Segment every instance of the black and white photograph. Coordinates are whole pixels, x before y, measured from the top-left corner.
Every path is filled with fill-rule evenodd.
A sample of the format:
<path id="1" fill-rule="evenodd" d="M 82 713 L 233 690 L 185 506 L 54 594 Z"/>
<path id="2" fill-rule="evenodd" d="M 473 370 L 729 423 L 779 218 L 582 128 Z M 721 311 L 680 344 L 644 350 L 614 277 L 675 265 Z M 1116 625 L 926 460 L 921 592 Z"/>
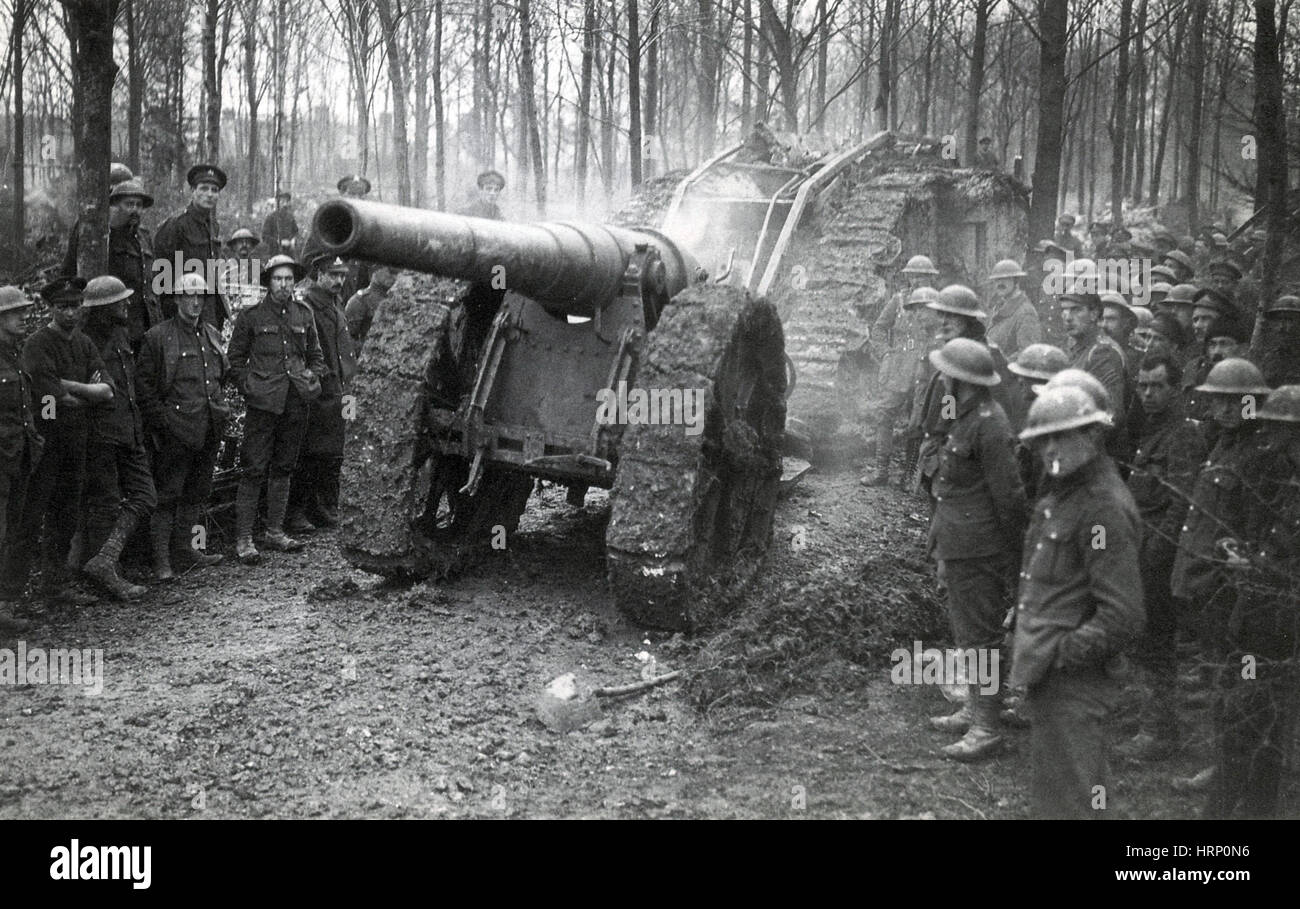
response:
<path id="1" fill-rule="evenodd" d="M 0 0 L 0 825 L 20 839 L 27 821 L 521 820 L 869 820 L 887 842 L 902 820 L 1121 820 L 1122 845 L 1096 859 L 1099 879 L 1249 881 L 1251 829 L 1206 821 L 1300 819 L 1300 2 L 1286 0 Z M 149 857 L 66 823 L 38 877 L 148 881 Z M 993 837 L 1034 839 L 1023 823 Z M 1166 836 L 1150 820 L 1191 822 Z"/>

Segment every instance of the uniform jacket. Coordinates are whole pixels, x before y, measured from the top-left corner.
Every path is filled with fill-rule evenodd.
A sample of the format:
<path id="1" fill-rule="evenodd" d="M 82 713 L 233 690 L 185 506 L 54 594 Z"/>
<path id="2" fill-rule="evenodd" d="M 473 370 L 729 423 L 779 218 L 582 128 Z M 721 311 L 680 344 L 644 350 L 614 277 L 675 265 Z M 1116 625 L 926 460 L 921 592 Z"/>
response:
<path id="1" fill-rule="evenodd" d="M 910 292 L 901 290 L 886 303 L 872 326 L 871 339 L 877 357 L 881 363 L 878 378 L 879 388 L 886 393 L 912 392 L 919 376 L 923 373 L 922 364 L 925 360 L 930 337 L 924 307 L 907 308 L 904 304 Z"/>
<path id="2" fill-rule="evenodd" d="M 271 255 L 279 254 L 285 251 L 280 241 L 293 241 L 299 235 L 299 227 L 291 211 L 284 209 L 277 209 L 266 216 L 262 228 L 262 242 Z"/>
<path id="3" fill-rule="evenodd" d="M 1069 353 L 1072 358 L 1071 367 L 1087 371 L 1102 383 L 1110 396 L 1116 426 L 1123 426 L 1125 421 L 1127 396 L 1127 383 L 1126 364 L 1123 352 L 1117 343 L 1103 332 L 1099 330 L 1091 342 L 1081 346 L 1071 337 Z"/>
<path id="4" fill-rule="evenodd" d="M 214 212 L 203 211 L 192 204 L 184 210 L 170 217 L 159 226 L 154 237 L 154 251 L 157 261 L 166 263 L 166 272 L 177 285 L 181 276 L 176 272 L 176 253 L 180 253 L 182 269 L 187 260 L 194 259 L 203 263 L 205 276 L 223 257 L 219 223 Z M 205 295 L 204 316 L 210 320 L 211 314 L 225 312 L 225 303 L 219 292 Z M 168 294 L 173 287 L 167 286 L 163 291 Z"/>
<path id="5" fill-rule="evenodd" d="M 111 378 L 94 343 L 79 328 L 66 337 L 52 326 L 47 325 L 33 333 L 24 344 L 22 356 L 23 368 L 31 379 L 33 408 L 42 428 L 42 434 L 48 437 L 45 427 L 79 429 L 88 428 L 91 409 L 88 405 L 63 402 L 62 378 L 89 385 L 94 375 L 99 372 L 101 381 L 111 384 Z M 43 416 L 45 396 L 51 396 L 55 402 L 53 418 L 48 420 Z"/>
<path id="6" fill-rule="evenodd" d="M 973 558 L 1018 551 L 1027 519 L 1027 505 L 1015 454 L 1015 441 L 1007 418 L 1001 407 L 993 401 L 987 391 L 982 390 L 959 406 L 955 420 L 950 423 L 938 453 L 938 469 L 930 486 L 936 502 L 930 525 L 929 550 L 939 560 Z"/>
<path id="7" fill-rule="evenodd" d="M 95 407 L 91 438 L 93 442 L 134 448 L 143 446 L 144 439 L 135 383 L 136 363 L 130 344 L 129 329 L 117 326 L 99 346 L 99 352 L 114 387 L 114 396 L 112 402 Z"/>
<path id="8" fill-rule="evenodd" d="M 1139 523 L 1137 507 L 1111 460 L 1103 455 L 1063 480 L 1047 479 L 1025 540 L 1016 617 L 1011 686 L 1030 688 L 1055 671 L 1069 672 L 1101 669 L 1132 642 L 1144 627 L 1145 615 L 1138 557 Z"/>
<path id="9" fill-rule="evenodd" d="M 200 320 L 194 329 L 174 316 L 147 332 L 140 351 L 137 378 L 137 394 L 144 426 L 160 442 L 164 436 L 173 437 L 187 447 L 197 450 L 209 442 L 209 431 L 220 435 L 231 413 L 222 386 L 229 373 L 229 366 L 222 349 L 220 336 L 214 327 Z"/>
<path id="10" fill-rule="evenodd" d="M 31 384 L 21 365 L 21 355 L 16 345 L 0 340 L 0 478 L 11 478 L 21 462 L 21 453 L 25 441 L 34 446 L 33 455 L 40 454 L 41 437 L 37 431 L 32 407 Z M 31 460 L 34 464 L 37 458 L 33 456 Z"/>
<path id="11" fill-rule="evenodd" d="M 1219 433 L 1218 440 L 1198 475 L 1181 529 L 1172 580 L 1173 594 L 1195 602 L 1203 602 L 1218 591 L 1227 580 L 1223 572 L 1225 556 L 1217 550 L 1217 540 L 1228 538 L 1248 541 L 1252 523 L 1258 514 L 1265 513 L 1270 497 L 1270 485 L 1280 476 L 1289 476 L 1290 468 L 1280 450 L 1265 444 L 1266 436 L 1258 424 L 1249 421 L 1236 429 Z"/>
<path id="12" fill-rule="evenodd" d="M 348 329 L 355 343 L 358 355 L 362 349 L 364 341 L 370 330 L 374 315 L 384 298 L 371 288 L 367 287 L 360 290 L 349 299 L 345 307 L 345 315 Z"/>
<path id="13" fill-rule="evenodd" d="M 284 413 L 290 384 L 305 401 L 315 400 L 321 394 L 321 378 L 327 370 L 317 332 L 313 309 L 295 295 L 284 303 L 278 303 L 268 294 L 259 304 L 241 313 L 236 320 L 227 353 L 232 376 L 243 392 L 248 406 L 276 414 Z"/>
<path id="14" fill-rule="evenodd" d="M 314 281 L 304 292 L 303 297 L 314 313 L 316 327 L 326 370 L 321 376 L 322 398 L 339 398 L 357 372 L 355 345 L 349 332 L 345 312 L 339 297 Z"/>
<path id="15" fill-rule="evenodd" d="M 1173 407 L 1159 415 L 1148 415 L 1132 461 L 1133 467 L 1128 479 L 1128 486 L 1138 507 L 1142 523 L 1142 549 L 1144 553 L 1155 550 L 1169 551 L 1176 547 L 1189 496 L 1206 453 L 1206 447 L 1196 422 L 1185 417 L 1181 408 Z"/>
<path id="16" fill-rule="evenodd" d="M 132 344 L 137 344 L 147 329 L 162 320 L 160 304 L 152 288 L 154 256 L 153 240 L 149 231 L 137 225 L 126 224 L 109 230 L 108 273 L 120 279 L 134 294 L 128 301 L 129 335 Z M 79 218 L 73 227 L 61 273 L 69 276 L 77 274 L 77 259 L 79 252 L 79 231 L 81 222 Z"/>
<path id="17" fill-rule="evenodd" d="M 1042 329 L 1037 311 L 1025 293 L 1018 286 L 1009 297 L 1002 301 L 996 312 L 992 314 L 987 333 L 988 342 L 997 345 L 1008 359 L 1014 359 L 1017 353 L 1028 345 L 1041 342 L 1043 337 Z"/>

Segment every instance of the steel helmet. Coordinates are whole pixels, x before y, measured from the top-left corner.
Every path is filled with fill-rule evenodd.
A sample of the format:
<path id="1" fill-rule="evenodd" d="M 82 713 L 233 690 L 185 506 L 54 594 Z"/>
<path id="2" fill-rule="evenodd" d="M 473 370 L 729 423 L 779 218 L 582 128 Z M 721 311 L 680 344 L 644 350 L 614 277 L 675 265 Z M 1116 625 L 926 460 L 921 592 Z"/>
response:
<path id="1" fill-rule="evenodd" d="M 986 345 L 972 339 L 964 338 L 956 338 L 949 341 L 939 350 L 930 352 L 928 356 L 930 363 L 939 371 L 953 378 L 973 384 L 987 387 L 999 384 L 1002 378 L 996 372 L 992 355 Z"/>
<path id="2" fill-rule="evenodd" d="M 255 244 L 259 242 L 259 237 L 253 231 L 248 228 L 240 228 L 233 232 L 227 242 L 231 244 L 241 240 L 249 241 Z"/>
<path id="3" fill-rule="evenodd" d="M 1243 274 L 1239 266 L 1234 262 L 1229 259 L 1219 259 L 1209 263 L 1208 270 L 1210 274 L 1223 274 L 1231 277 L 1235 279 L 1241 279 Z"/>
<path id="4" fill-rule="evenodd" d="M 1183 283 L 1172 287 L 1163 302 L 1167 303 L 1190 304 L 1194 303 L 1198 289 L 1195 285 L 1188 283 Z"/>
<path id="5" fill-rule="evenodd" d="M 110 187 L 126 181 L 133 179 L 134 175 L 130 168 L 126 164 L 119 162 L 113 162 L 110 167 L 109 174 Z"/>
<path id="6" fill-rule="evenodd" d="M 1272 392 L 1266 402 L 1255 414 L 1258 419 L 1289 423 L 1300 423 L 1300 385 L 1283 385 Z"/>
<path id="7" fill-rule="evenodd" d="M 109 305 L 129 298 L 133 292 L 117 277 L 110 275 L 102 275 L 94 278 L 87 282 L 83 295 L 83 305 L 88 308 Z"/>
<path id="8" fill-rule="evenodd" d="M 1167 284 L 1171 285 L 1175 282 L 1176 278 L 1174 271 L 1165 265 L 1161 264 L 1152 267 L 1149 272 L 1153 280 L 1158 281 L 1162 280 Z"/>
<path id="9" fill-rule="evenodd" d="M 1004 259 L 997 262 L 990 273 L 989 280 L 1012 279 L 1026 277 L 1026 274 L 1016 260 L 1012 259 Z"/>
<path id="10" fill-rule="evenodd" d="M 1195 268 L 1192 260 L 1186 253 L 1179 249 L 1175 249 L 1165 254 L 1164 259 L 1166 261 L 1171 260 L 1178 263 L 1183 268 L 1190 272 L 1194 272 Z"/>
<path id="11" fill-rule="evenodd" d="M 1254 364 L 1245 358 L 1227 358 L 1215 365 L 1208 374 L 1205 383 L 1194 389 L 1199 392 L 1236 395 L 1242 394 L 1268 395 L 1273 390 L 1266 384 L 1260 369 Z"/>
<path id="12" fill-rule="evenodd" d="M 932 262 L 930 258 L 924 255 L 914 255 L 907 262 L 901 271 L 905 274 L 938 275 L 939 273 Z"/>
<path id="13" fill-rule="evenodd" d="M 1149 308 L 1140 306 L 1135 306 L 1132 311 L 1137 319 L 1137 328 L 1143 328 L 1149 326 L 1154 321 L 1155 315 Z"/>
<path id="14" fill-rule="evenodd" d="M 1014 361 L 1007 366 L 1012 373 L 1023 377 L 1044 380 L 1050 380 L 1054 375 L 1069 367 L 1069 356 L 1058 347 L 1043 343 L 1035 343 L 1027 346 L 1018 353 Z"/>
<path id="15" fill-rule="evenodd" d="M 273 257 L 263 265 L 260 277 L 260 281 L 263 286 L 269 287 L 270 278 L 273 271 L 281 266 L 288 266 L 292 268 L 295 281 L 300 281 L 305 275 L 305 270 L 293 257 L 281 254 Z"/>
<path id="16" fill-rule="evenodd" d="M 1150 289 L 1150 295 L 1153 302 L 1160 302 L 1165 300 L 1173 288 L 1169 283 L 1161 281 L 1153 284 Z M 1159 299 L 1156 298 L 1159 294 Z"/>
<path id="17" fill-rule="evenodd" d="M 34 301 L 27 297 L 20 287 L 11 285 L 0 287 L 0 313 L 31 307 L 35 305 Z"/>
<path id="18" fill-rule="evenodd" d="M 1025 428 L 1019 435 L 1020 440 L 1028 440 L 1095 424 L 1106 425 L 1110 423 L 1109 415 L 1098 409 L 1092 398 L 1080 388 L 1069 386 L 1049 386 L 1042 386 L 1040 395 L 1029 408 Z"/>
<path id="19" fill-rule="evenodd" d="M 1292 295 L 1287 295 L 1278 298 L 1271 303 L 1265 310 L 1265 315 L 1288 312 L 1295 313 L 1300 313 L 1300 297 Z"/>
<path id="20" fill-rule="evenodd" d="M 941 312 L 946 312 L 982 320 L 986 319 L 987 315 L 980 307 L 980 302 L 973 290 L 963 285 L 953 284 L 946 287 L 939 291 L 937 299 L 926 304 L 927 308 Z"/>
<path id="21" fill-rule="evenodd" d="M 206 294 L 208 291 L 208 286 L 204 277 L 200 274 L 193 272 L 188 272 L 183 275 L 179 284 L 175 289 L 173 293 L 182 294 Z"/>
<path id="22" fill-rule="evenodd" d="M 927 287 L 921 287 L 911 291 L 905 303 L 906 307 L 910 308 L 922 305 L 926 305 L 939 299 L 939 292 L 933 288 Z"/>
<path id="23" fill-rule="evenodd" d="M 111 186 L 109 196 L 110 203 L 122 198 L 133 197 L 139 199 L 142 208 L 152 207 L 155 199 L 145 191 L 143 184 L 139 179 L 129 178 Z"/>
<path id="24" fill-rule="evenodd" d="M 1117 306 L 1130 315 L 1135 315 L 1134 307 L 1120 294 L 1111 292 L 1100 295 L 1100 301 L 1103 307 L 1108 306 Z"/>
<path id="25" fill-rule="evenodd" d="M 1235 315 L 1236 307 L 1231 299 L 1216 289 L 1207 287 L 1200 290 L 1194 295 L 1194 305 L 1198 308 L 1210 309 L 1220 316 Z"/>
<path id="26" fill-rule="evenodd" d="M 1112 409 L 1111 397 L 1104 385 L 1093 375 L 1083 370 L 1075 368 L 1067 368 L 1053 375 L 1044 386 L 1035 387 L 1035 392 L 1041 395 L 1049 388 L 1070 387 L 1083 391 L 1090 398 L 1097 409 L 1107 415 L 1108 419 Z"/>

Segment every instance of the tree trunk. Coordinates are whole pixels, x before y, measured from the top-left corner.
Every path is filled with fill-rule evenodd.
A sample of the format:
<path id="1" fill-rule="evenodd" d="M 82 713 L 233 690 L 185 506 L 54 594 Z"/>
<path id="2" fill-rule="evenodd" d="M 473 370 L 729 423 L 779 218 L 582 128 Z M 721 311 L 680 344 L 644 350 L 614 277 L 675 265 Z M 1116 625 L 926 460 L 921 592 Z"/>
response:
<path id="1" fill-rule="evenodd" d="M 1039 10 L 1038 27 L 1040 39 L 1038 128 L 1034 161 L 1033 189 L 1029 231 L 1030 241 L 1053 236 L 1058 188 L 1060 183 L 1063 121 L 1066 80 L 1065 66 L 1069 0 L 1042 0 Z"/>
<path id="2" fill-rule="evenodd" d="M 134 173 L 138 173 L 141 166 L 140 152 L 143 111 L 143 68 L 140 61 L 139 46 L 135 6 L 135 0 L 126 0 L 128 95 L 127 114 L 128 144 L 127 163 Z M 20 5 L 20 0 L 15 0 L 15 6 Z"/>
<path id="3" fill-rule="evenodd" d="M 202 47 L 204 82 L 204 96 L 203 100 L 205 115 L 203 127 L 204 134 L 203 153 L 207 161 L 218 162 L 220 152 L 220 127 L 221 99 L 217 80 L 216 45 L 216 36 L 219 12 L 219 0 L 207 0 L 202 35 Z"/>
<path id="4" fill-rule="evenodd" d="M 11 36 L 13 84 L 13 135 L 12 156 L 14 172 L 13 227 L 13 240 L 17 264 L 21 265 L 25 257 L 26 232 L 25 227 L 25 111 L 23 79 L 25 66 L 23 39 L 28 11 L 28 0 L 13 0 L 13 31 Z"/>
<path id="5" fill-rule="evenodd" d="M 258 117 L 259 94 L 256 73 L 256 28 L 260 21 L 258 0 L 247 0 L 245 11 L 245 38 L 244 43 L 245 61 L 246 94 L 248 105 L 249 132 L 247 154 L 247 207 L 249 211 L 254 210 L 258 192 L 258 174 L 259 140 Z"/>
<path id="6" fill-rule="evenodd" d="M 1201 135 L 1203 119 L 1204 72 L 1206 59 L 1205 34 L 1208 0 L 1189 0 L 1192 7 L 1191 37 L 1189 59 L 1191 74 L 1190 112 L 1188 119 L 1188 153 L 1184 192 L 1188 215 L 1188 224 L 1194 234 L 1200 223 L 1199 202 L 1201 162 Z"/>
<path id="7" fill-rule="evenodd" d="M 817 0 L 815 25 L 817 33 L 816 88 L 813 117 L 819 120 L 826 114 L 826 96 L 828 57 L 830 39 L 827 0 Z"/>
<path id="8" fill-rule="evenodd" d="M 1256 206 L 1269 205 L 1259 298 L 1261 304 L 1254 328 L 1251 350 L 1257 354 L 1262 340 L 1265 308 L 1278 293 L 1278 272 L 1281 262 L 1288 215 L 1286 208 L 1288 176 L 1286 110 L 1283 103 L 1283 76 L 1280 52 L 1280 39 L 1276 22 L 1276 0 L 1254 0 L 1255 19 L 1254 64 L 1255 95 L 1253 119 L 1258 138 L 1257 151 L 1258 179 L 1256 193 Z"/>
<path id="9" fill-rule="evenodd" d="M 435 0 L 434 9 L 433 65 L 432 69 L 435 134 L 434 169 L 436 206 L 440 210 L 446 210 L 448 204 L 446 188 L 446 118 L 444 103 L 442 74 L 443 60 L 444 9 L 443 0 Z"/>
<path id="10" fill-rule="evenodd" d="M 381 25 L 388 63 L 388 71 L 392 104 L 392 132 L 393 154 L 398 186 L 398 204 L 409 206 L 411 202 L 410 156 L 407 127 L 407 79 L 403 64 L 404 60 L 398 41 L 397 23 L 393 11 L 391 0 L 374 0 Z"/>
<path id="11" fill-rule="evenodd" d="M 641 106 L 639 13 L 637 0 L 627 0 L 628 27 L 627 32 L 628 80 L 629 112 L 629 161 L 631 186 L 634 191 L 639 187 L 642 181 L 642 133 Z"/>
<path id="12" fill-rule="evenodd" d="M 1132 11 L 1132 0 L 1121 0 L 1120 19 L 1120 38 L 1110 131 L 1112 149 L 1111 162 L 1111 219 L 1112 229 L 1123 223 L 1124 172 L 1126 134 L 1128 125 L 1127 109 L 1129 74 L 1129 51 Z"/>
<path id="13" fill-rule="evenodd" d="M 744 13 L 742 45 L 741 80 L 741 134 L 747 136 L 752 128 L 755 118 L 753 108 L 753 86 L 752 81 L 754 27 L 753 18 L 753 0 L 744 0 Z"/>
<path id="14" fill-rule="evenodd" d="M 409 43 L 408 56 L 414 59 L 414 72 L 412 76 L 415 112 L 412 160 L 412 204 L 419 208 L 427 205 L 427 190 L 430 119 L 429 76 L 429 47 L 430 7 L 418 7 L 409 12 L 407 34 Z"/>
<path id="15" fill-rule="evenodd" d="M 113 25 L 120 3 L 116 0 L 64 0 L 65 21 L 72 60 L 73 119 L 77 173 L 77 195 L 80 224 L 78 236 L 77 273 L 85 277 L 105 274 L 108 264 L 108 175 L 111 159 L 112 88 L 117 70 L 113 57 Z"/>
<path id="16" fill-rule="evenodd" d="M 983 85 L 987 38 L 988 22 L 992 4 L 991 0 L 975 0 L 975 12 L 974 35 L 966 100 L 965 137 L 962 159 L 963 164 L 968 167 L 973 165 L 976 157 L 979 129 L 980 99 Z M 882 46 L 882 60 L 884 55 Z"/>
<path id="17" fill-rule="evenodd" d="M 660 25 L 662 0 L 652 0 L 650 27 L 648 42 L 647 65 L 643 99 L 645 160 L 643 167 L 643 177 L 649 179 L 656 175 L 657 138 L 659 133 L 659 75 Z"/>
<path id="18" fill-rule="evenodd" d="M 933 73 L 935 32 L 936 28 L 937 0 L 928 0 L 926 33 L 923 58 L 923 73 L 922 88 L 918 116 L 919 129 L 922 135 L 928 135 L 930 131 L 931 110 L 933 86 Z"/>
<path id="19" fill-rule="evenodd" d="M 1175 56 L 1177 49 L 1181 46 L 1185 31 L 1186 19 L 1180 17 L 1177 21 L 1177 26 L 1169 46 L 1168 71 L 1166 91 L 1153 162 L 1148 203 L 1153 206 L 1159 203 L 1163 163 L 1166 151 L 1170 125 L 1175 105 L 1178 67 Z"/>
<path id="20" fill-rule="evenodd" d="M 1148 0 L 1140 0 L 1136 33 L 1136 57 L 1131 95 L 1132 106 L 1135 116 L 1134 142 L 1128 157 L 1130 164 L 1127 169 L 1127 184 L 1135 206 L 1140 206 L 1143 200 L 1144 188 L 1147 120 L 1147 81 L 1148 77 L 1146 39 Z"/>
<path id="21" fill-rule="evenodd" d="M 535 86 L 531 14 L 531 0 L 519 0 L 521 53 L 520 58 L 520 91 L 523 107 L 524 121 L 535 186 L 535 197 L 539 216 L 545 216 L 547 199 L 547 180 L 544 157 L 542 153 L 535 96 Z"/>
<path id="22" fill-rule="evenodd" d="M 578 207 L 582 208 L 585 204 L 588 173 L 588 153 L 591 135 L 591 106 L 593 83 L 594 56 L 596 49 L 596 11 L 595 0 L 584 0 L 584 9 L 579 106 L 575 153 L 575 178 Z"/>
<path id="23" fill-rule="evenodd" d="M 712 154 L 716 140 L 719 51 L 715 42 L 715 24 L 717 15 L 714 0 L 697 0 L 698 22 L 697 27 L 699 42 L 697 93 L 699 110 L 697 139 L 699 155 L 702 159 Z"/>

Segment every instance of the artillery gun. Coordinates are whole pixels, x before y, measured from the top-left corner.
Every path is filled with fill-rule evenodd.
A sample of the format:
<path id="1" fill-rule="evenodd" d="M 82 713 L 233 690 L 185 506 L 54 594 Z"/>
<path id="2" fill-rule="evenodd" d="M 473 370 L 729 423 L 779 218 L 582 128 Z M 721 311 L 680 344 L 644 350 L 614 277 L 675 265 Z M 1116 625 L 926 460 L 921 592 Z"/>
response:
<path id="1" fill-rule="evenodd" d="M 326 251 L 440 277 L 403 276 L 375 317 L 354 384 L 342 488 L 340 543 L 344 556 L 360 568 L 390 576 L 447 575 L 496 535 L 514 531 L 537 478 L 566 485 L 578 504 L 590 485 L 611 489 L 611 513 L 605 536 L 607 570 L 617 605 L 639 625 L 682 630 L 697 622 L 695 593 L 715 579 L 751 572 L 770 542 L 781 463 L 787 380 L 781 323 L 773 307 L 742 289 L 703 281 L 694 260 L 659 232 L 567 223 L 506 223 L 364 201 L 337 199 L 320 207 L 313 228 Z M 621 401 L 647 403 L 639 415 Z M 691 399 L 703 412 L 688 413 Z"/>

